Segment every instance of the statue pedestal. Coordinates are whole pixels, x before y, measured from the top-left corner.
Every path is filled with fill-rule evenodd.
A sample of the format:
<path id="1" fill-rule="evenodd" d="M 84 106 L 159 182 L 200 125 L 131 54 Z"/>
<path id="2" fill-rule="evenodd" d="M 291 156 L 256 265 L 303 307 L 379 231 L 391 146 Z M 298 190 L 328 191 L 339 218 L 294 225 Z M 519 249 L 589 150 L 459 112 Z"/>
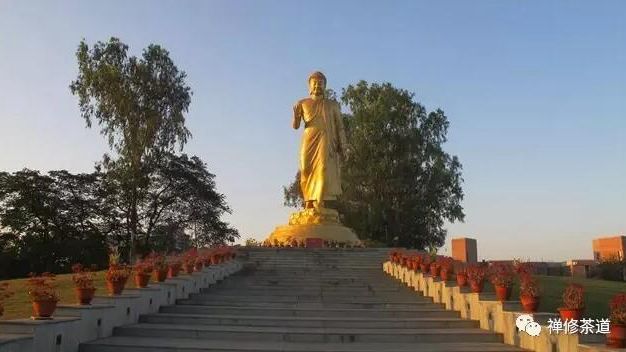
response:
<path id="1" fill-rule="evenodd" d="M 316 238 L 325 241 L 333 241 L 353 245 L 359 245 L 360 241 L 354 231 L 340 223 L 338 214 L 336 210 L 322 208 L 319 212 L 314 209 L 306 209 L 292 214 L 288 225 L 279 226 L 275 229 L 267 240 L 270 244 L 274 245 L 278 244 L 285 245 L 290 245 L 296 242 L 300 244 L 311 238 Z"/>

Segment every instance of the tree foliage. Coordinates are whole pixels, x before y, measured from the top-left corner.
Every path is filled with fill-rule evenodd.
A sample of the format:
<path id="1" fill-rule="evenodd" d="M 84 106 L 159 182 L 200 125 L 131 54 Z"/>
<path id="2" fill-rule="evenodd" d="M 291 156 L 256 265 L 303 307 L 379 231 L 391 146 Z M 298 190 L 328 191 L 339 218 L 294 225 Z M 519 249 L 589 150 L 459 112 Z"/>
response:
<path id="1" fill-rule="evenodd" d="M 112 158 L 106 155 L 103 165 L 107 172 L 124 192 L 126 234 L 135 247 L 134 239 L 140 234 L 139 205 L 144 201 L 150 186 L 149 173 L 166 153 L 171 153 L 178 146 L 182 149 L 191 134 L 185 126 L 185 115 L 191 102 L 191 89 L 185 82 L 186 74 L 178 69 L 169 56 L 168 51 L 157 45 L 149 45 L 143 52 L 140 58 L 128 55 L 128 46 L 116 38 L 111 38 L 108 42 L 98 42 L 91 48 L 82 40 L 75 55 L 78 61 L 79 73 L 77 79 L 70 84 L 71 92 L 78 97 L 81 114 L 89 127 L 96 121 L 100 127 L 100 132 L 107 138 L 109 145 L 117 155 Z"/>
<path id="2" fill-rule="evenodd" d="M 36 171 L 26 169 L 15 173 L 0 173 L 0 277 L 24 276 L 29 272 L 67 272 L 74 262 L 91 263 L 103 266 L 107 264 L 108 246 L 129 247 L 128 239 L 125 235 L 125 227 L 128 204 L 125 200 L 125 193 L 115 182 L 116 178 L 107 176 L 98 169 L 90 174 L 72 174 L 64 170 L 50 172 L 44 175 Z M 223 195 L 217 192 L 214 177 L 198 157 L 170 154 L 165 155 L 151 173 L 148 194 L 138 206 L 139 220 L 138 242 L 142 253 L 151 251 L 168 252 L 185 250 L 191 246 L 201 246 L 229 243 L 239 237 L 238 232 L 220 218 L 230 211 Z"/>
<path id="3" fill-rule="evenodd" d="M 355 230 L 361 238 L 393 245 L 421 248 L 443 245 L 446 234 L 444 221 L 462 221 L 464 217 L 461 202 L 463 198 L 461 170 L 461 164 L 456 156 L 451 156 L 443 150 L 449 125 L 449 121 L 442 110 L 428 111 L 416 101 L 413 93 L 393 87 L 390 83 L 372 84 L 362 81 L 354 85 L 350 85 L 342 91 L 341 101 L 350 111 L 343 116 L 349 145 L 342 168 L 342 184 L 344 192 L 339 203 L 344 223 Z M 298 185 L 296 181 L 284 189 L 286 205 L 299 205 Z"/>
<path id="4" fill-rule="evenodd" d="M 27 169 L 13 173 L 0 172 L 0 278 L 22 276 L 29 272 L 67 272 L 74 262 L 106 265 L 109 246 L 116 246 L 127 252 L 139 250 L 140 254 L 153 251 L 167 252 L 186 249 L 193 245 L 202 246 L 232 242 L 239 237 L 238 231 L 222 220 L 222 216 L 230 211 L 224 196 L 216 191 L 215 177 L 200 158 L 179 153 L 191 135 L 185 126 L 185 115 L 190 104 L 191 92 L 185 81 L 187 75 L 175 66 L 166 50 L 157 45 L 149 45 L 139 58 L 128 55 L 128 46 L 112 37 L 107 43 L 98 42 L 91 48 L 82 40 L 76 53 L 79 68 L 78 77 L 70 85 L 71 92 L 78 97 L 81 115 L 89 128 L 95 122 L 100 126 L 100 133 L 106 137 L 112 152 L 104 155 L 92 174 L 73 174 L 63 170 L 44 173 Z"/>
<path id="5" fill-rule="evenodd" d="M 80 261 L 98 263 L 105 261 L 107 257 L 106 235 L 112 230 L 103 219 L 106 215 L 107 207 L 102 198 L 100 184 L 102 177 L 101 173 L 85 174 L 71 174 L 66 171 L 54 171 L 45 176 L 36 171 L 26 169 L 12 174 L 0 172 L 0 259 L 1 264 L 0 277 L 15 276 L 24 276 L 27 272 L 68 271 L 72 263 Z"/>
<path id="6" fill-rule="evenodd" d="M 234 241 L 239 236 L 237 232 L 221 219 L 222 215 L 231 211 L 225 200 L 224 195 L 216 192 L 215 175 L 208 171 L 204 162 L 196 156 L 189 157 L 185 154 L 179 155 L 169 153 L 162 158 L 157 168 L 151 173 L 149 186 L 146 202 L 142 208 L 143 242 L 150 251 L 151 236 L 162 235 L 163 231 L 155 231 L 159 225 L 182 231 L 189 236 L 189 241 L 197 246 L 220 244 Z M 172 250 L 177 248 L 166 248 Z"/>

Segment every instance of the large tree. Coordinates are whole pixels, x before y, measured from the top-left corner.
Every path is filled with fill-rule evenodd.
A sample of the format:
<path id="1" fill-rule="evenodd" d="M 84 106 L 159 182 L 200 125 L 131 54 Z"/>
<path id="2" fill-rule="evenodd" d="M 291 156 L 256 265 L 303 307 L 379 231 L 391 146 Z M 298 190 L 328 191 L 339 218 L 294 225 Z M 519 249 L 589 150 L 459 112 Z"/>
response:
<path id="1" fill-rule="evenodd" d="M 443 245 L 446 236 L 445 221 L 462 221 L 464 217 L 461 202 L 463 198 L 461 168 L 458 158 L 445 152 L 443 148 L 446 138 L 449 122 L 442 109 L 429 112 L 415 100 L 414 94 L 388 84 L 372 84 L 362 81 L 344 89 L 340 98 L 350 113 L 343 115 L 349 146 L 342 168 L 343 194 L 339 203 L 344 223 L 354 229 L 361 238 L 386 244 L 418 248 Z M 286 205 L 297 206 L 301 203 L 297 181 L 284 189 Z"/>
<path id="2" fill-rule="evenodd" d="M 107 42 L 97 42 L 91 49 L 83 40 L 79 45 L 76 55 L 78 60 L 79 69 L 78 78 L 69 85 L 72 93 L 78 96 L 81 113 L 89 128 L 94 120 L 99 124 L 101 133 L 106 137 L 111 148 L 117 155 L 110 158 L 105 157 L 104 168 L 118 177 L 119 186 L 124 190 L 126 209 L 125 219 L 126 233 L 132 250 L 135 238 L 139 232 L 139 205 L 146 195 L 146 191 L 149 186 L 148 172 L 164 153 L 172 152 L 178 145 L 181 149 L 191 135 L 185 126 L 185 115 L 190 103 L 191 91 L 185 80 L 187 75 L 178 69 L 169 56 L 168 51 L 157 45 L 149 45 L 139 58 L 128 54 L 128 46 L 116 38 L 112 38 Z"/>
<path id="3" fill-rule="evenodd" d="M 0 263 L 0 277 L 22 276 L 31 271 L 39 272 L 48 271 L 60 272 L 69 270 L 71 264 L 77 262 L 103 264 L 106 260 L 107 254 L 106 237 L 112 229 L 107 221 L 102 221 L 106 216 L 107 206 L 102 197 L 100 187 L 102 175 L 98 173 L 73 175 L 64 170 L 51 172 L 45 176 L 36 171 L 25 169 L 12 174 L 0 172 Z"/>
<path id="4" fill-rule="evenodd" d="M 142 240 L 145 250 L 179 250 L 192 243 L 197 246 L 220 244 L 233 241 L 239 236 L 237 231 L 222 220 L 222 215 L 231 212 L 223 194 L 217 192 L 213 174 L 208 171 L 204 162 L 196 156 L 178 155 L 167 153 L 161 159 L 155 170 L 150 173 L 150 186 L 140 214 L 145 231 Z"/>

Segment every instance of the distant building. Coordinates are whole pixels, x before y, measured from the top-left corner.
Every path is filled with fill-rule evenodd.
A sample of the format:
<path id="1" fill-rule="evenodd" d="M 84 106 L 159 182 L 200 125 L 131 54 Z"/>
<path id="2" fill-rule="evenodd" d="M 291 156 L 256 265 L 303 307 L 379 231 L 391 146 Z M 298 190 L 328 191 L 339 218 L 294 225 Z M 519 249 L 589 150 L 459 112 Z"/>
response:
<path id="1" fill-rule="evenodd" d="M 624 255 L 626 252 L 626 236 L 622 235 L 617 235 L 617 236 L 597 238 L 593 240 L 593 248 L 594 260 L 599 261 L 604 261 L 609 259 L 613 259 L 624 260 Z"/>
<path id="2" fill-rule="evenodd" d="M 592 270 L 596 264 L 596 260 L 577 259 L 567 260 L 566 265 L 569 270 L 571 276 L 576 277 L 582 277 L 586 278 L 590 276 Z"/>
<path id="3" fill-rule="evenodd" d="M 477 243 L 476 239 L 468 238 L 453 238 L 451 247 L 452 257 L 456 260 L 467 263 L 475 263 L 478 261 L 477 252 Z"/>

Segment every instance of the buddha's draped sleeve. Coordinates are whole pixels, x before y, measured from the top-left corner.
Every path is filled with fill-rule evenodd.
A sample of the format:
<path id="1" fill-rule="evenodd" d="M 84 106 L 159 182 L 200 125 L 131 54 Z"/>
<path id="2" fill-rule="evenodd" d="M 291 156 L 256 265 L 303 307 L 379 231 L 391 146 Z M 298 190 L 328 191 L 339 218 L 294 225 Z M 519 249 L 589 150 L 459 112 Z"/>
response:
<path id="1" fill-rule="evenodd" d="M 337 137 L 338 148 L 342 156 L 345 156 L 347 145 L 347 140 L 346 136 L 343 122 L 343 118 L 341 114 L 340 106 L 338 103 L 336 107 L 335 117 L 335 121 Z"/>
<path id="2" fill-rule="evenodd" d="M 303 112 L 302 105 L 301 101 L 299 101 L 294 105 L 293 110 L 293 120 L 292 124 L 294 129 L 298 129 L 300 125 L 303 116 Z"/>

